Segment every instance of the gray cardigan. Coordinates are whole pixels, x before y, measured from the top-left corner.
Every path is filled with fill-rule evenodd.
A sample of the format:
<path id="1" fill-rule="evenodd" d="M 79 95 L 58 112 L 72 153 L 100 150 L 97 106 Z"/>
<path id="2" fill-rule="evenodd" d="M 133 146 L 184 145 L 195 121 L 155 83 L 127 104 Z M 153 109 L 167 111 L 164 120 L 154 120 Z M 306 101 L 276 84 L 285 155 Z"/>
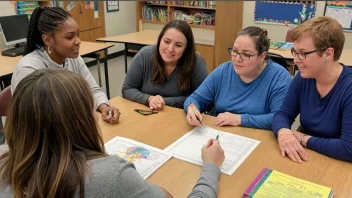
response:
<path id="1" fill-rule="evenodd" d="M 144 47 L 137 53 L 133 59 L 125 78 L 122 89 L 122 96 L 127 99 L 138 103 L 145 104 L 149 96 L 153 96 L 158 95 L 162 96 L 164 100 L 166 105 L 181 108 L 183 108 L 183 104 L 186 98 L 198 88 L 207 76 L 208 74 L 205 61 L 201 56 L 197 54 L 196 60 L 196 64 L 194 72 L 194 76 L 191 83 L 191 93 L 182 93 L 178 86 L 178 80 L 179 72 L 182 67 L 178 65 L 175 69 L 163 84 L 152 84 L 152 78 L 153 66 L 152 57 L 155 51 L 156 45 Z"/>
<path id="2" fill-rule="evenodd" d="M 165 197 L 164 193 L 159 186 L 157 186 L 148 182 L 141 177 L 135 169 L 134 165 L 117 156 L 109 156 L 88 161 L 89 169 L 88 168 L 89 173 L 85 181 L 85 197 L 88 198 L 104 197 L 111 198 L 119 197 L 128 198 L 163 198 Z M 217 197 L 218 189 L 218 182 L 220 175 L 220 169 L 215 164 L 209 163 L 204 163 L 200 177 L 188 198 L 197 198 L 201 197 L 208 198 L 213 198 Z M 14 198 L 11 186 L 10 184 L 4 188 L 0 188 L 0 198 Z M 9 149 L 6 144 L 5 145 L 0 146 L 0 156 Z M 74 197 L 79 197 L 78 191 Z"/>
<path id="3" fill-rule="evenodd" d="M 75 58 L 66 58 L 64 62 L 65 66 L 55 63 L 49 56 L 45 50 L 41 49 L 38 49 L 23 57 L 17 64 L 11 80 L 11 90 L 14 94 L 15 89 L 20 81 L 28 75 L 32 73 L 37 70 L 42 69 L 48 68 L 53 69 L 65 69 L 73 72 L 83 77 L 87 82 L 95 99 L 97 107 L 102 103 L 109 104 L 106 94 L 100 89 L 92 75 L 81 57 Z"/>

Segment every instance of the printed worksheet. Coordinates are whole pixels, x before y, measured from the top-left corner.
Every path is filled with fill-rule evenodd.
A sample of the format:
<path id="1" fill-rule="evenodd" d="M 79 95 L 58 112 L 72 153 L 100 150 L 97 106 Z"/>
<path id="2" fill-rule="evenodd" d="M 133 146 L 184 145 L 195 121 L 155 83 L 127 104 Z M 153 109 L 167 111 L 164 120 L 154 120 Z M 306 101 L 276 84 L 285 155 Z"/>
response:
<path id="1" fill-rule="evenodd" d="M 173 157 L 182 160 L 198 165 L 202 166 L 203 162 L 201 158 L 201 149 L 207 142 L 211 138 L 215 139 L 217 135 L 220 135 L 218 139 L 222 148 L 223 148 L 225 155 L 225 160 L 220 168 L 221 172 L 227 175 L 232 175 L 233 173 L 243 162 L 257 146 L 260 142 L 260 141 L 229 133 L 220 131 L 206 126 L 202 128 L 196 127 L 165 149 L 167 151 L 173 154 Z"/>
<path id="2" fill-rule="evenodd" d="M 158 169 L 172 157 L 172 154 L 168 152 L 159 149 L 139 142 L 129 139 L 121 137 L 116 137 L 105 144 L 106 153 L 109 155 L 117 155 L 122 158 L 134 164 L 138 173 L 145 179 L 146 179 Z"/>

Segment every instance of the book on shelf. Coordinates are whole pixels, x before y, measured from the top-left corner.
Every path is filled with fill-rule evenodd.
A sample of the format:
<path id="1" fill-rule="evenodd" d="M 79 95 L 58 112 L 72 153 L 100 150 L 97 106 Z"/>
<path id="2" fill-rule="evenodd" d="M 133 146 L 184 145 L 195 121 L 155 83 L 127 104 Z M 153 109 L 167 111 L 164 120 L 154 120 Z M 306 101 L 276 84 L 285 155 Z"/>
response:
<path id="1" fill-rule="evenodd" d="M 172 12 L 172 17 L 170 18 L 175 19 L 184 20 L 189 24 L 199 25 L 204 26 L 215 26 L 215 12 L 211 13 L 204 12 L 200 12 L 193 14 L 188 14 L 184 12 L 179 10 L 174 10 L 176 11 Z"/>
<path id="2" fill-rule="evenodd" d="M 292 197 L 308 197 L 331 198 L 334 196 L 334 191 L 330 188 L 304 180 L 296 178 L 292 176 L 273 170 L 266 168 L 264 168 L 258 175 L 246 190 L 243 195 L 243 198 L 269 198 Z"/>
<path id="3" fill-rule="evenodd" d="M 167 22 L 167 10 L 166 8 L 156 7 L 148 6 L 146 5 L 142 7 L 142 18 L 148 20 L 152 21 Z"/>
<path id="4" fill-rule="evenodd" d="M 147 5 L 154 5 L 152 4 L 156 5 L 154 4 L 159 5 L 167 5 L 167 1 L 147 1 L 147 3 L 146 1 Z"/>
<path id="5" fill-rule="evenodd" d="M 209 8 L 216 8 L 216 1 L 171 1 L 171 5 L 188 6 L 200 7 Z"/>

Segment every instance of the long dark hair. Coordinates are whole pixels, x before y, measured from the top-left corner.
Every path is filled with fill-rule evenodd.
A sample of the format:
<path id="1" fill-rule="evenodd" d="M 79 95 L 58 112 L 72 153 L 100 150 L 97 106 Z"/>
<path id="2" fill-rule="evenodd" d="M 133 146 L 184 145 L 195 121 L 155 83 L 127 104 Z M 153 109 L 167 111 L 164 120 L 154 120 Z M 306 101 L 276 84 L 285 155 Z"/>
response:
<path id="1" fill-rule="evenodd" d="M 174 28 L 179 31 L 185 36 L 187 41 L 187 45 L 185 49 L 185 52 L 179 60 L 178 63 L 181 67 L 179 74 L 178 81 L 178 86 L 181 91 L 185 93 L 189 92 L 191 88 L 191 84 L 194 72 L 196 65 L 196 53 L 194 39 L 192 31 L 190 26 L 185 21 L 181 20 L 172 20 L 166 24 L 159 35 L 157 43 L 155 52 L 152 57 L 154 65 L 153 70 L 152 83 L 156 84 L 160 84 L 164 83 L 167 77 L 165 71 L 163 60 L 160 54 L 159 50 L 161 39 L 164 35 L 167 30 L 171 28 Z"/>
<path id="2" fill-rule="evenodd" d="M 54 35 L 56 30 L 61 27 L 61 26 L 71 15 L 62 8 L 54 7 L 37 7 L 33 12 L 31 16 L 29 25 L 28 29 L 26 45 L 24 55 L 26 55 L 41 47 L 44 47 L 44 43 L 42 39 L 42 35 L 45 34 L 50 35 Z"/>
<path id="3" fill-rule="evenodd" d="M 15 197 L 36 197 L 40 198 L 73 197 L 79 191 L 80 198 L 84 197 L 85 179 L 89 171 L 87 161 L 96 158 L 106 156 L 101 136 L 93 114 L 94 100 L 87 83 L 81 76 L 65 70 L 56 70 L 45 69 L 38 70 L 27 76 L 19 83 L 15 91 L 10 104 L 5 126 L 5 137 L 9 147 L 9 151 L 1 156 L 0 181 L 1 186 L 11 185 Z"/>

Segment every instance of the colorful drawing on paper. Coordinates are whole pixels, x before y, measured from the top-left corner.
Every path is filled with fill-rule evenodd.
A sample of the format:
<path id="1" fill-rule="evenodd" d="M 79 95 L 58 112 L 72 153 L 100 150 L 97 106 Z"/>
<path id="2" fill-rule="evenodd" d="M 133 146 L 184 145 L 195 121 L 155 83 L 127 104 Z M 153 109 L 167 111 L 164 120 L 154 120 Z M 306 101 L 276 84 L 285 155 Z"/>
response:
<path id="1" fill-rule="evenodd" d="M 147 178 L 167 161 L 173 156 L 170 153 L 133 140 L 121 137 L 116 137 L 105 144 L 106 152 L 109 155 L 113 155 L 129 162 L 134 164 L 138 173 L 145 179 Z"/>
<path id="2" fill-rule="evenodd" d="M 147 159 L 150 154 L 150 151 L 144 148 L 140 147 L 130 147 L 126 152 L 122 152 L 118 153 L 118 157 L 119 156 L 124 159 L 132 163 L 138 160 Z"/>

